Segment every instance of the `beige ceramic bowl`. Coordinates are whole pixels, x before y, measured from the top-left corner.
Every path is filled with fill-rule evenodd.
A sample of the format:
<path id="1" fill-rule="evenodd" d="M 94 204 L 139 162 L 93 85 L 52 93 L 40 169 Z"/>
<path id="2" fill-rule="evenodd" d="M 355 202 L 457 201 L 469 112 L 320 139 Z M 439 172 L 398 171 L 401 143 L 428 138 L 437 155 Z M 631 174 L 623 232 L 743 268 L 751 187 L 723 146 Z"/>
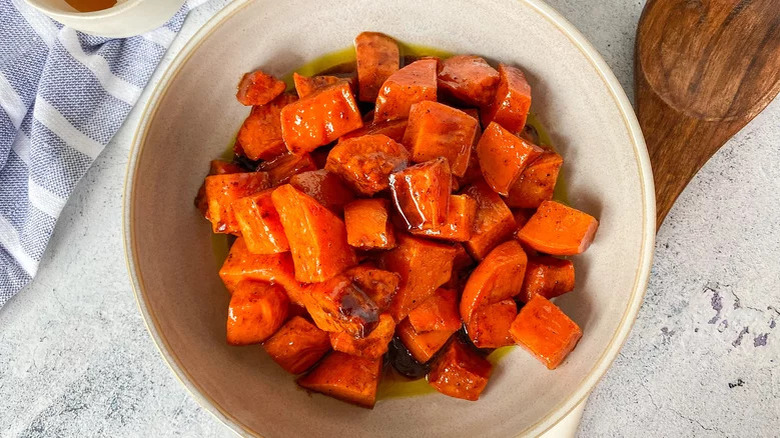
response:
<path id="1" fill-rule="evenodd" d="M 550 428 L 585 398 L 618 353 L 635 319 L 648 280 L 655 231 L 653 185 L 647 152 L 634 113 L 618 82 L 598 54 L 568 22 L 539 0 L 395 1 L 334 0 L 277 2 L 257 0 L 233 2 L 196 35 L 165 74 L 146 109 L 132 151 L 125 195 L 125 236 L 130 274 L 149 330 L 172 369 L 197 400 L 238 433 L 271 437 L 362 436 L 470 437 L 536 435 Z M 565 173 L 571 204 L 600 218 L 601 225 L 594 244 L 586 254 L 576 258 L 577 290 L 556 301 L 585 331 L 579 345 L 560 368 L 551 372 L 519 347 L 499 362 L 479 402 L 468 402 L 436 394 L 379 401 L 373 411 L 359 408 L 319 395 L 306 393 L 257 346 L 235 348 L 225 344 L 225 325 L 228 297 L 219 279 L 208 226 L 191 203 L 210 161 L 223 153 L 249 110 L 235 102 L 235 85 L 243 72 L 259 67 L 279 76 L 318 56 L 350 46 L 355 35 L 364 30 L 382 31 L 404 41 L 461 53 L 479 54 L 526 68 L 533 86 L 534 108 L 566 160 Z"/>

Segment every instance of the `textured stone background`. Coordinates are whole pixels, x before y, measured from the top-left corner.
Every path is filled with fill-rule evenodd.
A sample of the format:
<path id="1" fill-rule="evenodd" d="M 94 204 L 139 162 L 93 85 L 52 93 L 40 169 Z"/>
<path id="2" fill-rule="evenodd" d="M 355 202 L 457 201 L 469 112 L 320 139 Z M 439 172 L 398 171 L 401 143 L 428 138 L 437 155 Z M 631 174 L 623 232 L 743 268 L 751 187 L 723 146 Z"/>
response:
<path id="1" fill-rule="evenodd" d="M 780 327 L 780 146 L 780 100 L 775 101 L 704 167 L 679 200 L 658 235 L 654 268 L 646 298 L 632 333 L 621 354 L 589 400 L 580 429 L 580 436 L 777 436 L 780 431 Z M 195 403 L 168 370 L 146 332 L 127 279 L 121 239 L 121 196 L 129 145 L 140 114 L 138 108 L 80 184 L 63 213 L 36 280 L 0 312 L 0 436 L 232 436 L 231 432 Z M 644 2 L 621 0 L 547 0 L 580 29 L 601 52 L 631 97 L 633 40 L 636 24 Z M 170 60 L 184 43 L 226 0 L 213 0 L 192 13 L 166 59 Z"/>

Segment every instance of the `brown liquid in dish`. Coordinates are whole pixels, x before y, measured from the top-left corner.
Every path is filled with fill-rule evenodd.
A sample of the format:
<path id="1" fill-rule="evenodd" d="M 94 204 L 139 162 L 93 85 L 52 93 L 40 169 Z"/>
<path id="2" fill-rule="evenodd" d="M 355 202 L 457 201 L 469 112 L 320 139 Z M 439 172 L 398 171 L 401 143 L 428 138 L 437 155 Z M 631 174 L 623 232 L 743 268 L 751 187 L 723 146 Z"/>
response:
<path id="1" fill-rule="evenodd" d="M 115 0 L 65 0 L 70 6 L 74 8 L 80 12 L 90 12 L 102 10 L 107 9 L 114 6 L 118 2 Z"/>

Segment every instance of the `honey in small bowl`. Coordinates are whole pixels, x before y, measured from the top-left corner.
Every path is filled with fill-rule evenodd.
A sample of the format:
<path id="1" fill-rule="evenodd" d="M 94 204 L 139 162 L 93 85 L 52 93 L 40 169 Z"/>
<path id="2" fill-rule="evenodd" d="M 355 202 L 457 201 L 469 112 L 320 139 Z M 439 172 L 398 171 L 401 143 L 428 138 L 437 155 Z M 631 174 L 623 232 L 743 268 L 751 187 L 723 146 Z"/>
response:
<path id="1" fill-rule="evenodd" d="M 91 12 L 98 11 L 110 8 L 117 4 L 117 0 L 65 0 L 69 5 L 75 9 L 80 12 Z"/>

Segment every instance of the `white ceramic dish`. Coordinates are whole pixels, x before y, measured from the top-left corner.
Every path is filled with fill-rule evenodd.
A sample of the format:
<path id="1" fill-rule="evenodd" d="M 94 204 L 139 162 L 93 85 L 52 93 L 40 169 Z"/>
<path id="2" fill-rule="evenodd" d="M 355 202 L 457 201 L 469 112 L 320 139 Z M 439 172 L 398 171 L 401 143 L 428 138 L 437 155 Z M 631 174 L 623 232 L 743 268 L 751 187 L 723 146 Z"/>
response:
<path id="1" fill-rule="evenodd" d="M 479 0 L 448 2 L 335 0 L 278 2 L 247 0 L 233 2 L 198 33 L 171 65 L 147 106 L 132 149 L 125 194 L 124 233 L 130 274 L 149 330 L 171 368 L 196 399 L 234 430 L 245 435 L 276 436 L 535 436 L 549 429 L 583 400 L 615 358 L 635 319 L 649 276 L 655 229 L 654 189 L 648 156 L 635 115 L 617 80 L 590 44 L 563 18 L 540 1 Z M 435 394 L 409 398 L 380 400 L 372 412 L 301 390 L 259 347 L 231 348 L 224 341 L 226 310 L 229 299 L 217 275 L 218 265 L 212 253 L 209 226 L 191 204 L 210 161 L 226 149 L 248 111 L 234 100 L 235 85 L 243 72 L 259 67 L 279 76 L 323 54 L 344 48 L 363 30 L 383 31 L 403 41 L 463 53 L 473 53 L 521 66 L 528 72 L 534 95 L 533 107 L 566 161 L 564 169 L 571 204 L 600 218 L 601 225 L 594 244 L 586 254 L 576 258 L 577 290 L 556 301 L 583 329 L 585 335 L 562 367 L 552 372 L 518 348 L 500 361 L 482 398 L 476 404 Z"/>

